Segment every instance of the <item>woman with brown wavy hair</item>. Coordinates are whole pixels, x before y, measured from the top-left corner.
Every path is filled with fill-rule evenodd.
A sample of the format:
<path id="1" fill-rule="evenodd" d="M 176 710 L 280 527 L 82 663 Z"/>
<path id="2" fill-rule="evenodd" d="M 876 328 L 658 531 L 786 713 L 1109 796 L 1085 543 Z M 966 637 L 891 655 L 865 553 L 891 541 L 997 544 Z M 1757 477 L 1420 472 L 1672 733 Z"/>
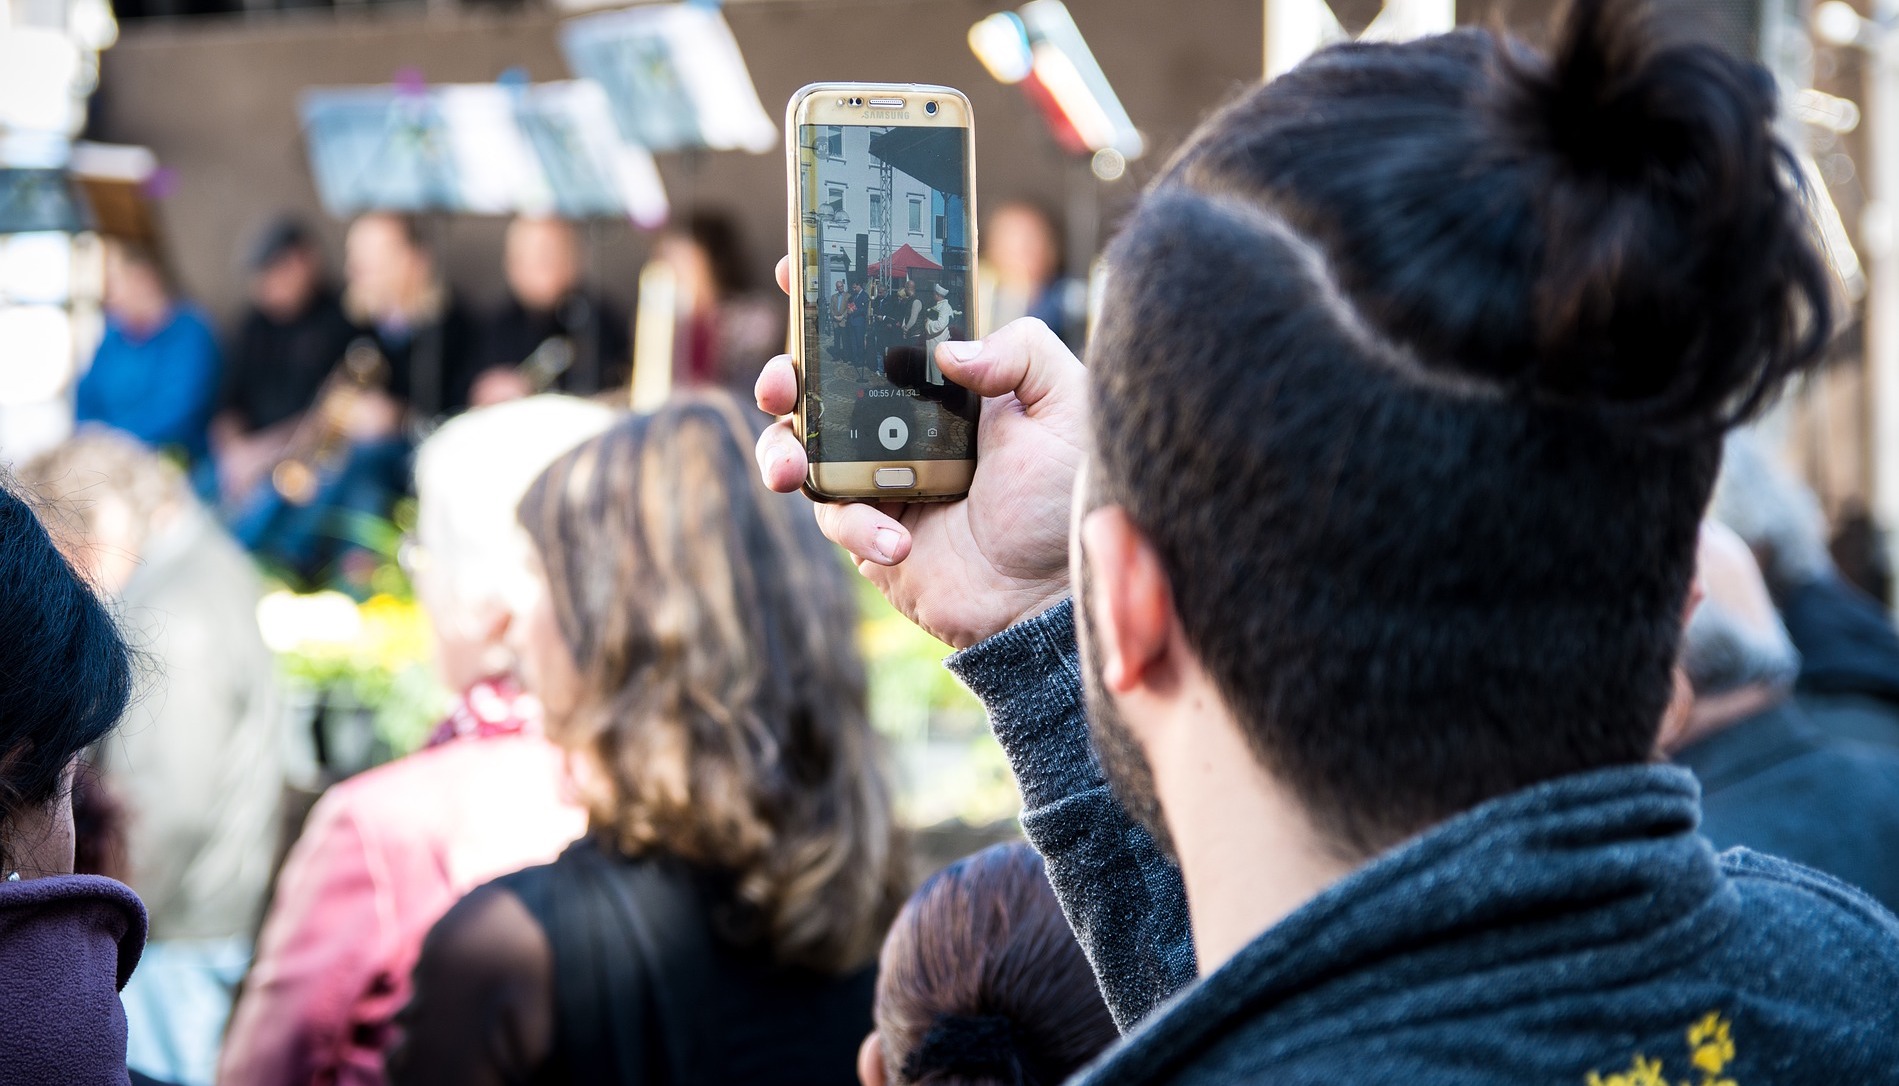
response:
<path id="1" fill-rule="evenodd" d="M 893 816 L 866 715 L 864 676 L 853 646 L 854 608 L 840 563 L 797 500 L 769 493 L 758 481 L 749 453 L 753 430 L 735 399 L 713 393 L 676 400 L 650 416 L 632 416 L 555 463 L 529 491 L 520 512 L 545 574 L 526 586 L 517 640 L 525 682 L 544 702 L 548 734 L 570 751 L 591 832 L 551 865 L 527 869 L 478 889 L 446 915 L 425 943 L 390 1078 L 397 1083 L 847 1083 L 871 1013 L 874 953 L 902 890 Z"/>

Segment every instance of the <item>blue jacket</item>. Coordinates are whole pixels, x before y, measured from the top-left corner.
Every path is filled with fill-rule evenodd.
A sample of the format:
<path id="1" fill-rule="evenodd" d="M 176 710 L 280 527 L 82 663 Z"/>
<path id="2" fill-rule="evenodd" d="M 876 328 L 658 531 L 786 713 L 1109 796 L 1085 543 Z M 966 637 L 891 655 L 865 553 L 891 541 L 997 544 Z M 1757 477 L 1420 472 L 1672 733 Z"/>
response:
<path id="1" fill-rule="evenodd" d="M 1786 862 L 1737 849 L 1719 856 L 1697 830 L 1700 793 L 1690 772 L 1670 766 L 1626 766 L 1551 781 L 1467 811 L 1370 862 L 1265 932 L 1209 976 L 1197 980 L 1180 875 L 1114 801 L 1088 745 L 1071 606 L 1065 604 L 952 657 L 951 667 L 984 701 L 1024 793 L 1024 830 L 1046 859 L 1048 874 L 1127 1037 L 1078 1080 L 1086 1084 L 1314 1084 L 1653 1086 L 1773 1086 L 1899 1082 L 1899 921 L 1857 890 Z"/>
<path id="2" fill-rule="evenodd" d="M 1791 700 L 1698 740 L 1674 755 L 1675 761 L 1694 771 L 1703 789 L 1701 831 L 1718 848 L 1745 847 L 1795 861 L 1860 888 L 1890 909 L 1899 910 L 1899 752 L 1871 745 L 1828 739 Z"/>
<path id="3" fill-rule="evenodd" d="M 1899 747 L 1899 633 L 1884 607 L 1832 573 L 1786 590 L 1778 602 L 1786 628 L 1803 661 L 1796 689 L 1797 700 L 1815 725 L 1830 736 Z"/>
<path id="4" fill-rule="evenodd" d="M 155 449 L 178 448 L 194 463 L 208 455 L 208 424 L 215 409 L 220 389 L 220 360 L 215 336 L 205 316 L 193 307 L 178 306 L 167 323 L 150 337 L 136 338 L 111 319 L 90 367 L 76 388 L 76 421 L 100 423 L 130 433 Z"/>

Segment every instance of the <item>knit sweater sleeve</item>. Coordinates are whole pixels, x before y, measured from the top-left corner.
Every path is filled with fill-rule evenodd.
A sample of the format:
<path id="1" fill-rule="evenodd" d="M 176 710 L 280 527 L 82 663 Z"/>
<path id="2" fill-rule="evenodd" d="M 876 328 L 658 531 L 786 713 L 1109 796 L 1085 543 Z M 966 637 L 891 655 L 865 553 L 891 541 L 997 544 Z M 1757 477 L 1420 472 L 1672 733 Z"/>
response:
<path id="1" fill-rule="evenodd" d="M 1012 766 L 1023 797 L 1022 824 L 1027 838 L 1043 856 L 1054 891 L 1090 962 L 1117 1025 L 1125 1033 L 1197 976 L 1184 890 L 1178 870 L 1114 798 L 1090 744 L 1071 601 L 1038 615 L 951 657 L 947 666 L 984 702 L 993 729 Z"/>

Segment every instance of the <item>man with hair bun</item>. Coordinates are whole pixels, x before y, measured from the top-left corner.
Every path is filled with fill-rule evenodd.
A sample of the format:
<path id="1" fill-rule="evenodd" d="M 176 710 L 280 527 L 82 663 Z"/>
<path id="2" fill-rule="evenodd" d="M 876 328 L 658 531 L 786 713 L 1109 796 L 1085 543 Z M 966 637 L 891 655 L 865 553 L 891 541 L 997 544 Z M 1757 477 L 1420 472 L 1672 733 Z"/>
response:
<path id="1" fill-rule="evenodd" d="M 962 651 L 949 665 L 983 699 L 1024 794 L 1024 824 L 1126 1036 L 1079 1083 L 1714 1084 L 1892 1082 L 1899 1055 L 1899 920 L 1863 894 L 1789 862 L 1708 844 L 1693 775 L 1656 761 L 1694 575 L 1698 527 L 1719 467 L 1722 434 L 1819 361 L 1831 332 L 1829 282 L 1774 128 L 1771 80 L 1710 46 L 1669 41 L 1637 0 L 1577 0 L 1545 57 L 1487 30 L 1328 48 L 1214 116 L 1162 172 L 1107 254 L 1107 289 L 1085 369 L 1033 321 L 937 352 L 946 377 L 989 398 L 969 498 L 935 507 L 820 506 L 818 520 L 900 610 Z M 798 487 L 806 462 L 788 421 L 762 436 L 758 462 L 770 486 Z M 797 400 L 793 370 L 781 361 L 760 376 L 760 406 L 787 415 Z"/>

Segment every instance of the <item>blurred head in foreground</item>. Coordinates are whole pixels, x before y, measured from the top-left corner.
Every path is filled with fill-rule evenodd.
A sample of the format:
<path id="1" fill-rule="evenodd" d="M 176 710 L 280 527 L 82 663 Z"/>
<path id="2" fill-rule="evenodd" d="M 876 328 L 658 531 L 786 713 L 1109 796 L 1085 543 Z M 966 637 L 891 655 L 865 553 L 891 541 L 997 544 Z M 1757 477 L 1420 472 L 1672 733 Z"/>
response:
<path id="1" fill-rule="evenodd" d="M 80 753 L 105 737 L 121 719 L 132 693 L 132 656 L 107 608 L 64 558 L 34 512 L 19 495 L 12 480 L 0 474 L 0 879 L 17 872 L 23 879 L 73 871 L 75 836 L 72 794 Z"/>
<path id="2" fill-rule="evenodd" d="M 460 694 L 479 680 L 512 674 L 516 669 L 506 635 L 517 618 L 510 605 L 531 573 L 532 551 L 515 515 L 518 504 L 536 478 L 556 459 L 612 424 L 616 413 L 606 406 L 573 397 L 545 395 L 471 411 L 446 422 L 417 451 L 415 474 L 418 508 L 416 533 L 408 564 L 436 640 L 438 670 L 447 689 Z"/>
<path id="3" fill-rule="evenodd" d="M 875 1028 L 860 1051 L 859 1073 L 863 1086 L 1056 1084 L 1065 1081 L 1119 1037 L 1087 961 L 1054 896 L 1038 854 L 1024 843 L 996 845 L 951 865 L 924 883 L 904 906 L 885 941 L 880 963 L 875 1006 Z"/>
<path id="4" fill-rule="evenodd" d="M 1828 273 L 1812 244 L 1786 151 L 1773 132 L 1773 88 L 1765 73 L 1705 45 L 1675 43 L 1634 0 L 1580 0 L 1546 56 L 1485 30 L 1327 49 L 1218 114 L 1174 157 L 1108 254 L 1109 290 L 1089 357 L 1095 438 L 1075 548 L 1098 744 L 1129 807 L 1165 838 L 1164 799 L 1186 806 L 1189 752 L 1156 746 L 1154 724 L 1195 701 L 1230 713 L 1263 793 L 1290 796 L 1323 854 L 1360 861 L 1483 801 L 1588 769 L 1648 762 L 1669 699 L 1700 521 L 1720 462 L 1722 432 L 1819 359 L 1831 329 Z"/>
<path id="5" fill-rule="evenodd" d="M 555 462 L 530 490 L 519 511 L 541 565 L 517 632 L 526 681 L 546 707 L 548 736 L 577 753 L 593 831 L 625 856 L 669 855 L 729 877 L 732 894 L 722 926 L 764 945 L 780 961 L 838 971 L 868 960 L 900 890 L 890 800 L 866 714 L 864 672 L 854 649 L 855 607 L 840 565 L 800 501 L 764 490 L 751 457 L 752 424 L 729 395 L 709 393 L 675 399 L 653 414 L 630 416 Z"/>

